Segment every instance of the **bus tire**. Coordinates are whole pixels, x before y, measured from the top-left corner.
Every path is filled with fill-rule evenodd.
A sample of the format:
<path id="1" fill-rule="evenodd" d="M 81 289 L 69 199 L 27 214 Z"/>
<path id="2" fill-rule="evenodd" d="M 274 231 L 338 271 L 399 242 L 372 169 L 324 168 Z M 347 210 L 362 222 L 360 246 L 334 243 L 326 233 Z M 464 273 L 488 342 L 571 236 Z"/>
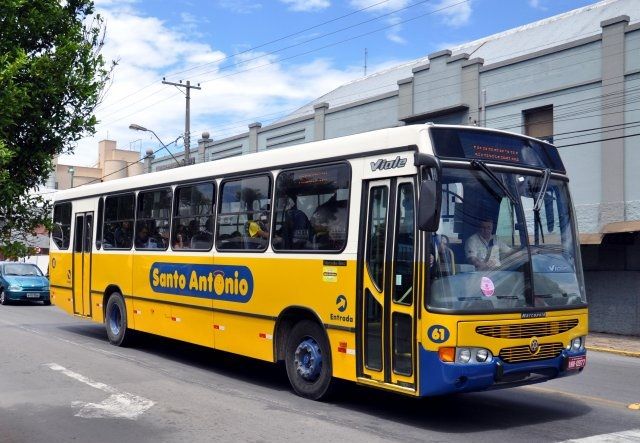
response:
<path id="1" fill-rule="evenodd" d="M 285 356 L 285 366 L 290 383 L 296 393 L 302 397 L 314 400 L 319 400 L 328 396 L 332 379 L 332 373 L 331 356 L 327 339 L 324 330 L 318 323 L 308 320 L 303 320 L 296 324 L 291 331 L 286 343 Z"/>
<path id="2" fill-rule="evenodd" d="M 105 313 L 105 325 L 108 338 L 111 344 L 118 346 L 125 346 L 131 341 L 132 331 L 127 328 L 127 314 L 124 300 L 121 294 L 117 292 L 113 292 L 110 296 L 107 303 Z"/>

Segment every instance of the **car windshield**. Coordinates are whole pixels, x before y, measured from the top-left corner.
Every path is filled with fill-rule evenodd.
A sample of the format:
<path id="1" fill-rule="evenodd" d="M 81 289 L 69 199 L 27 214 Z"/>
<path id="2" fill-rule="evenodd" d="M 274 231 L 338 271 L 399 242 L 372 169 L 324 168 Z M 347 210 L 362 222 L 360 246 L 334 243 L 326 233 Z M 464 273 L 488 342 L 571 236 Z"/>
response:
<path id="1" fill-rule="evenodd" d="M 585 301 L 581 267 L 570 202 L 566 182 L 550 178 L 545 186 L 545 176 L 536 171 L 529 175 L 486 170 L 485 165 L 475 165 L 472 169 L 444 168 L 442 174 L 443 195 L 439 230 L 431 237 L 429 307 L 462 311 L 486 312 L 538 307 L 561 307 L 582 305 Z"/>
<path id="2" fill-rule="evenodd" d="M 29 264 L 16 263 L 16 264 L 4 264 L 3 274 L 6 276 L 41 276 L 43 275 L 39 268 L 35 265 Z"/>

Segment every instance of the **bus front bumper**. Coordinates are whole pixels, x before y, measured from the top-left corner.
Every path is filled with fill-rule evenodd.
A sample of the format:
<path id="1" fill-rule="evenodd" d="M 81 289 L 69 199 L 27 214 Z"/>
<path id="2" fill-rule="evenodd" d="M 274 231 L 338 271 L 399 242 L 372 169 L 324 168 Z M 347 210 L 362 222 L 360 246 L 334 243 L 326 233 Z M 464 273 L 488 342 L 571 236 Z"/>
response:
<path id="1" fill-rule="evenodd" d="M 560 377 L 570 376 L 582 372 L 584 366 L 576 369 L 567 369 L 570 357 L 586 356 L 586 351 L 570 352 L 565 349 L 558 357 L 549 359 L 510 364 L 494 356 L 490 363 L 474 364 L 446 363 L 440 360 L 437 352 L 428 351 L 420 346 L 420 396 L 427 396 L 505 388 L 537 383 Z"/>

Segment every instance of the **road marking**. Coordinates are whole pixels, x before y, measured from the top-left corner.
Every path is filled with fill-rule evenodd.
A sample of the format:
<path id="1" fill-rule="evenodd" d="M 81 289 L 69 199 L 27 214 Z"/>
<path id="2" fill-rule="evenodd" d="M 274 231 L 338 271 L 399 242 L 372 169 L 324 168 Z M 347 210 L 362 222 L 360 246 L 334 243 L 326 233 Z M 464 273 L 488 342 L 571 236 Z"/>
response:
<path id="1" fill-rule="evenodd" d="M 50 363 L 45 365 L 55 371 L 60 372 L 67 376 L 91 387 L 110 394 L 108 398 L 99 403 L 95 403 L 73 402 L 72 406 L 80 408 L 75 416 L 83 418 L 121 418 L 135 420 L 155 404 L 153 401 L 130 393 L 120 391 L 117 389 L 104 383 L 95 381 L 78 373 L 72 371 L 56 363 Z"/>
<path id="2" fill-rule="evenodd" d="M 635 410 L 640 410 L 640 403 L 633 403 L 629 405 L 628 404 L 628 409 Z"/>
<path id="3" fill-rule="evenodd" d="M 520 389 L 545 393 L 552 394 L 561 395 L 586 401 L 590 401 L 595 402 L 606 404 L 611 406 L 628 408 L 628 404 L 623 402 L 616 401 L 603 398 L 567 392 L 554 389 L 547 388 L 543 388 L 538 386 L 525 386 Z"/>
<path id="4" fill-rule="evenodd" d="M 592 436 L 584 438 L 567 440 L 561 443 L 619 443 L 640 442 L 640 429 L 634 429 L 626 431 Z"/>

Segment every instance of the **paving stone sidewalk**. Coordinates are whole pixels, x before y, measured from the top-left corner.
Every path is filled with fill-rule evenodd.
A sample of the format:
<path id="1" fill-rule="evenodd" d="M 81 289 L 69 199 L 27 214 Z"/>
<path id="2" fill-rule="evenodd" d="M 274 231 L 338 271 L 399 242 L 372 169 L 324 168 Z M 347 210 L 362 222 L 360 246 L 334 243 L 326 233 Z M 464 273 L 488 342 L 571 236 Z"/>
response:
<path id="1" fill-rule="evenodd" d="M 587 337 L 587 349 L 590 349 L 600 351 L 606 351 L 638 357 L 640 357 L 640 337 L 634 336 L 627 336 L 590 332 Z"/>

